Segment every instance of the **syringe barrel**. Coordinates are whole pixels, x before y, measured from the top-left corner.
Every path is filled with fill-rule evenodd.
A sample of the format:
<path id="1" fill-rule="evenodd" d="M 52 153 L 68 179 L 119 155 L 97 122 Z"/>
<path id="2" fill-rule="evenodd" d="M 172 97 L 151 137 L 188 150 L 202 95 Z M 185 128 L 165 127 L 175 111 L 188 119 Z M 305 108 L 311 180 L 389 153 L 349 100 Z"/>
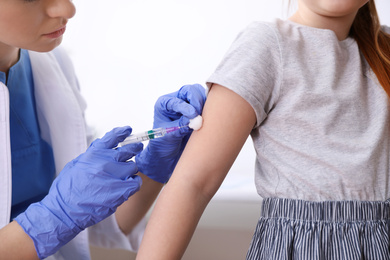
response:
<path id="1" fill-rule="evenodd" d="M 140 133 L 134 134 L 131 135 L 122 142 L 121 141 L 121 146 L 128 144 L 135 143 L 139 143 L 141 142 L 150 140 L 164 136 L 167 133 L 165 129 L 163 128 L 156 128 L 158 129 L 154 129 Z"/>

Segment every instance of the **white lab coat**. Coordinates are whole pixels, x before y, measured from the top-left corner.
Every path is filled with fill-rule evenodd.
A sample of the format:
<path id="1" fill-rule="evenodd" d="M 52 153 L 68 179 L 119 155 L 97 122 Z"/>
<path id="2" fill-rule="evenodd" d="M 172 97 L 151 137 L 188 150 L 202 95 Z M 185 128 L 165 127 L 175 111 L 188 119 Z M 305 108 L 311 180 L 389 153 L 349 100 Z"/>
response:
<path id="1" fill-rule="evenodd" d="M 29 52 L 33 73 L 37 114 L 42 137 L 46 141 L 51 145 L 53 150 L 57 176 L 67 162 L 86 150 L 88 142 L 88 135 L 84 115 L 86 105 L 84 100 L 80 94 L 77 80 L 72 63 L 63 50 L 58 48 L 52 52 L 46 53 Z M 145 219 L 140 223 L 129 236 L 125 236 L 120 230 L 113 215 L 100 223 L 82 232 L 55 254 L 47 259 L 66 260 L 85 260 L 90 259 L 89 244 L 102 247 L 119 248 L 135 251 L 138 249 L 143 233 L 145 225 Z M 9 118 L 9 94 L 6 86 L 0 82 L 0 229 L 8 224 L 10 219 L 12 187 Z"/>

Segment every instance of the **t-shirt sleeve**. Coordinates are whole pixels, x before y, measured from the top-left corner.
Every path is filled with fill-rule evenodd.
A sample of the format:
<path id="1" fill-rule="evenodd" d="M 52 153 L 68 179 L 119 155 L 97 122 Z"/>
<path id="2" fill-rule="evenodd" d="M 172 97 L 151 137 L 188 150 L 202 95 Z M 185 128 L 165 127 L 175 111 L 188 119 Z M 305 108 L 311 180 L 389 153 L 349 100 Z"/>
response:
<path id="1" fill-rule="evenodd" d="M 265 23 L 256 22 L 251 24 L 244 30 L 240 33 L 215 71 L 210 77 L 207 82 L 207 86 L 210 87 L 214 84 L 218 84 L 232 90 L 246 100 L 252 107 L 256 114 L 257 119 L 256 128 L 263 122 L 267 115 L 271 110 L 278 96 L 281 82 L 282 66 L 282 60 L 278 34 L 271 26 Z"/>

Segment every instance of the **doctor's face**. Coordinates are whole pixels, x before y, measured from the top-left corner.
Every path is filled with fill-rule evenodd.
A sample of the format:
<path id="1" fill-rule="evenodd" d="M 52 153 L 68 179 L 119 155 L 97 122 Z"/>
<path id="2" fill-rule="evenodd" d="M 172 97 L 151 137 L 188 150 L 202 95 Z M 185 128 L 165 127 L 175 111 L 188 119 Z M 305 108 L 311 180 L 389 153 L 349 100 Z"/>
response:
<path id="1" fill-rule="evenodd" d="M 14 47 L 43 52 L 52 50 L 60 44 L 62 40 L 62 36 L 65 31 L 66 25 L 69 19 L 75 15 L 75 7 L 71 0 L 0 0 L 0 48 L 9 47 Z"/>

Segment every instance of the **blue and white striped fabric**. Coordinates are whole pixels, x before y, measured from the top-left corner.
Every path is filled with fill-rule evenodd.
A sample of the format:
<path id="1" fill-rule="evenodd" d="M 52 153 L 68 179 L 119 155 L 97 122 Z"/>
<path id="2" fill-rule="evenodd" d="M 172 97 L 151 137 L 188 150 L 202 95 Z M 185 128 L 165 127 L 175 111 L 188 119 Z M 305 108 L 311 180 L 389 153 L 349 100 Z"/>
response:
<path id="1" fill-rule="evenodd" d="M 268 198 L 263 201 L 262 214 L 260 218 L 247 255 L 247 260 L 366 260 L 383 260 L 390 259 L 388 225 L 390 214 L 390 201 L 382 202 L 356 201 L 337 201 L 315 202 L 286 199 Z"/>

